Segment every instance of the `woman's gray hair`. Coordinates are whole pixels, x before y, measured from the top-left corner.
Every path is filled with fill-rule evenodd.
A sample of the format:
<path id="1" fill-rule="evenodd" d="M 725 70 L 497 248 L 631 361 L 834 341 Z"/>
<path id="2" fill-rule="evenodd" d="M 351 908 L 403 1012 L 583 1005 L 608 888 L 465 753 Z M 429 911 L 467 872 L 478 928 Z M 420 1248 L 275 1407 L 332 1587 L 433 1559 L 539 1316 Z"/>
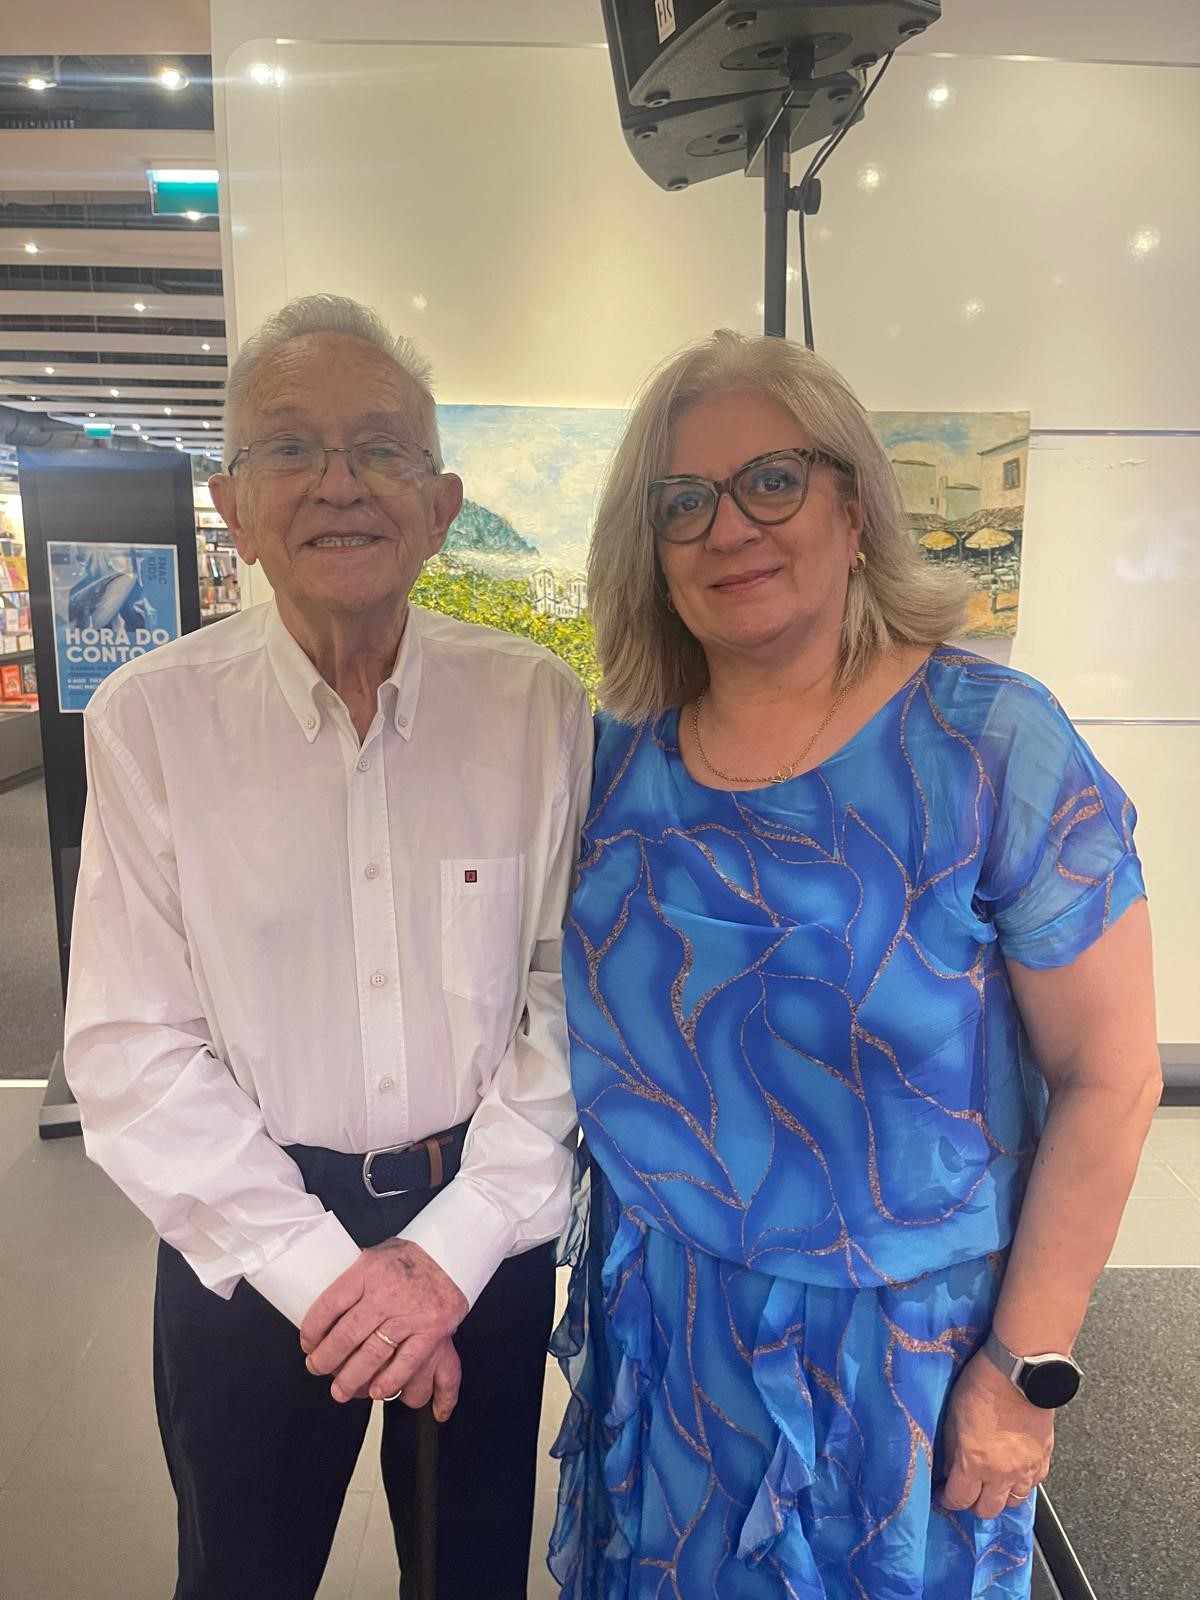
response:
<path id="1" fill-rule="evenodd" d="M 431 367 L 410 339 L 393 335 L 378 312 L 350 298 L 329 294 L 315 294 L 294 299 L 273 315 L 240 347 L 226 384 L 225 433 L 226 460 L 230 460 L 245 443 L 242 418 L 246 393 L 258 373 L 289 342 L 302 337 L 323 334 L 343 334 L 365 341 L 391 360 L 412 386 L 420 442 L 433 453 L 439 471 L 443 465 L 437 426 L 436 406 L 431 387 Z"/>
<path id="2" fill-rule="evenodd" d="M 691 700 L 709 681 L 703 649 L 670 608 L 647 508 L 648 485 L 668 472 L 674 425 L 687 408 L 714 395 L 744 393 L 768 397 L 793 415 L 811 445 L 845 462 L 852 471 L 835 474 L 842 500 L 857 499 L 863 515 L 862 547 L 867 567 L 851 577 L 843 623 L 839 681 L 842 686 L 860 680 L 881 651 L 896 643 L 936 645 L 959 630 L 965 609 L 966 585 L 960 574 L 936 570 L 924 560 L 910 533 L 895 475 L 859 401 L 837 371 L 807 349 L 778 337 L 747 337 L 724 329 L 669 359 L 648 381 L 639 395 L 604 481 L 589 557 L 588 586 L 602 676 L 600 694 L 607 708 L 622 721 L 637 723 Z"/>

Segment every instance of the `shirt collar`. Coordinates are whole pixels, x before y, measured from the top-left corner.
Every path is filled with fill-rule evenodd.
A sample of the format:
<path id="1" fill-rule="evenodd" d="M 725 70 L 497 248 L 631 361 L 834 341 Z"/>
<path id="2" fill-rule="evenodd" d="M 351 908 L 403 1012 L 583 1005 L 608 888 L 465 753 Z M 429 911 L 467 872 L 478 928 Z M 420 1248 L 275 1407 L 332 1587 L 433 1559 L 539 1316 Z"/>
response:
<path id="1" fill-rule="evenodd" d="M 272 600 L 266 624 L 266 647 L 271 664 L 282 693 L 309 744 L 316 739 L 334 693 L 281 619 L 277 606 Z M 413 731 L 422 674 L 422 658 L 419 608 L 409 606 L 401 644 L 391 673 L 379 689 L 379 704 L 399 735 L 408 741 Z"/>

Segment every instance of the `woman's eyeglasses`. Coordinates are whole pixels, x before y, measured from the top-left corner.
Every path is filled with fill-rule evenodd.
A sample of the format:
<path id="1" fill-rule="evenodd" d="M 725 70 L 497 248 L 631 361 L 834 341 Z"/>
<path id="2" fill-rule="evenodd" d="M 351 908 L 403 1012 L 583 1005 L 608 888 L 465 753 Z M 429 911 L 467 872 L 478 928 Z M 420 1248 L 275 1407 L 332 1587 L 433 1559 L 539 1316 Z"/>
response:
<path id="1" fill-rule="evenodd" d="M 681 544 L 696 542 L 706 536 L 714 524 L 722 495 L 728 493 L 742 514 L 757 525 L 772 526 L 786 521 L 800 509 L 806 499 L 812 467 L 820 463 L 853 476 L 853 469 L 840 459 L 817 449 L 797 449 L 771 453 L 751 459 L 723 481 L 690 475 L 672 476 L 651 483 L 647 499 L 648 518 L 655 534 L 666 542 Z"/>

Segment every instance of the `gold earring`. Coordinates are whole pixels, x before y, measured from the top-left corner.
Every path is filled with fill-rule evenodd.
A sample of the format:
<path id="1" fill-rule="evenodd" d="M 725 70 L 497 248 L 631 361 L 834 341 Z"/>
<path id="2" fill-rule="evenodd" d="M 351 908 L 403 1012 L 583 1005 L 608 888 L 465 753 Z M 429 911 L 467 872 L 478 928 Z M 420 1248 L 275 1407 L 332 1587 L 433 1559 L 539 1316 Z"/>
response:
<path id="1" fill-rule="evenodd" d="M 677 614 L 673 598 L 668 590 L 665 596 L 665 603 L 668 610 L 673 614 Z"/>
<path id="2" fill-rule="evenodd" d="M 867 558 L 864 551 L 860 549 L 857 553 L 854 565 L 850 571 L 861 573 L 866 570 L 867 562 Z"/>

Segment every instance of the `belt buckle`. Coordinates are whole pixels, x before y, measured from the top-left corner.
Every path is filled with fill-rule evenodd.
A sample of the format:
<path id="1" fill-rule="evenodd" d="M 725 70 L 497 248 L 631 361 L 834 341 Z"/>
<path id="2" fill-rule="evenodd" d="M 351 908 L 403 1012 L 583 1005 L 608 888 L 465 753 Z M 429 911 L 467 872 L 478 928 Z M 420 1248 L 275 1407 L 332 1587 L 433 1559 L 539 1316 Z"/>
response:
<path id="1" fill-rule="evenodd" d="M 375 1188 L 372 1177 L 372 1165 L 375 1158 L 379 1156 L 404 1153 L 414 1147 L 412 1142 L 369 1152 L 363 1158 L 362 1176 L 364 1185 L 371 1197 L 378 1200 L 410 1193 L 409 1189 L 400 1189 L 380 1191 Z"/>

